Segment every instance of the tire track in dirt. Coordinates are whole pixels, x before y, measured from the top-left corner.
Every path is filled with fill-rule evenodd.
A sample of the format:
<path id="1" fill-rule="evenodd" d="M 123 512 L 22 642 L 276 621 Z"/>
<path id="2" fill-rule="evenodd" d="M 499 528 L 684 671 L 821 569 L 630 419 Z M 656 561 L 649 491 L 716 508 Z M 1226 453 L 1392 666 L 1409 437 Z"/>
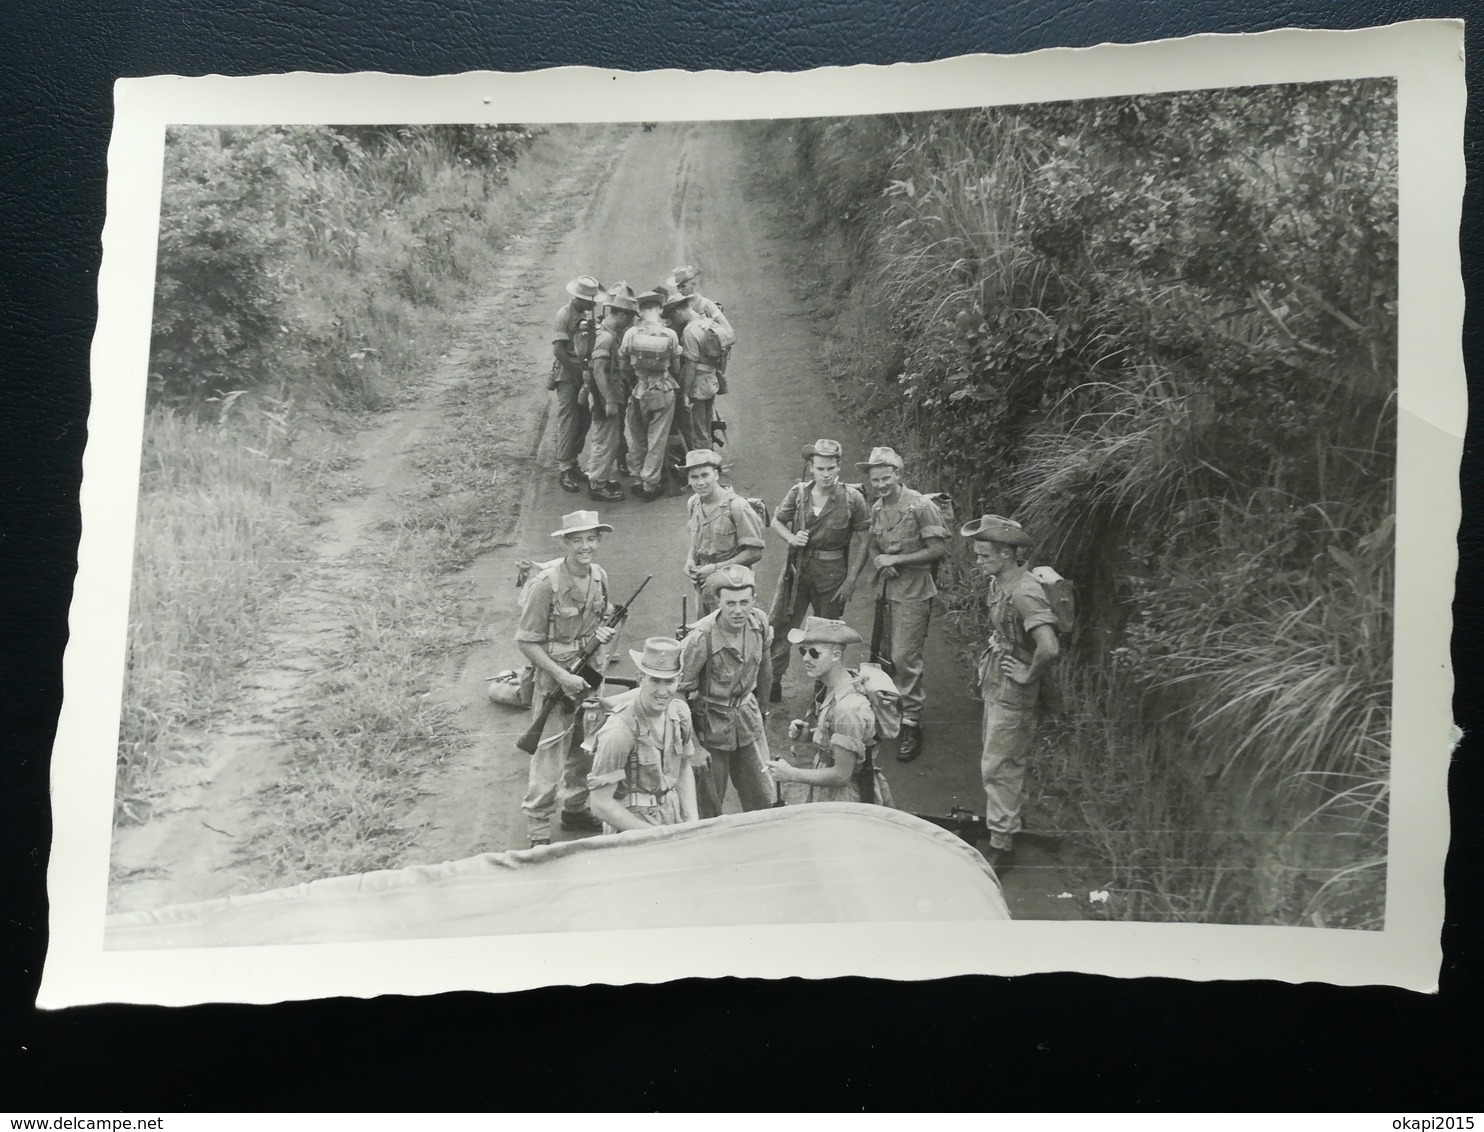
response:
<path id="1" fill-rule="evenodd" d="M 149 908 L 271 887 L 278 879 L 244 853 L 260 815 L 259 791 L 276 780 L 293 751 L 284 738 L 312 705 L 305 701 L 309 678 L 355 645 L 347 629 L 357 597 L 377 582 L 375 550 L 405 517 L 406 497 L 425 478 L 417 466 L 420 446 L 449 428 L 448 414 L 466 410 L 455 394 L 474 372 L 495 369 L 493 395 L 504 395 L 499 442 L 489 456 L 498 527 L 494 540 L 507 539 L 518 521 L 546 411 L 546 396 L 534 392 L 526 369 L 498 366 L 510 335 L 508 318 L 532 304 L 531 276 L 562 242 L 574 216 L 593 205 L 588 186 L 602 182 L 622 153 L 622 134 L 608 133 L 544 190 L 535 213 L 522 220 L 519 233 L 503 250 L 491 287 L 461 319 L 464 331 L 430 367 L 425 381 L 407 390 L 403 404 L 353 438 L 352 496 L 327 508 L 313 552 L 273 603 L 270 628 L 242 680 L 242 695 L 204 739 L 204 754 L 172 767 L 160 777 L 163 797 L 145 823 L 115 830 L 111 857 L 110 912 Z"/>

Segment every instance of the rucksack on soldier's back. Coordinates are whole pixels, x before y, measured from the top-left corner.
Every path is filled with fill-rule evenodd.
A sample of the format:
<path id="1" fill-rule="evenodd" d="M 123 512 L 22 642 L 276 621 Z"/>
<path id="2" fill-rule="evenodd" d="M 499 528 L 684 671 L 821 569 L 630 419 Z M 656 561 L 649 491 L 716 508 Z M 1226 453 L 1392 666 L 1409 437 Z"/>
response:
<path id="1" fill-rule="evenodd" d="M 701 360 L 712 366 L 720 366 L 725 363 L 727 351 L 735 344 L 735 333 L 723 324 L 711 318 L 701 317 L 698 321 Z"/>
<path id="2" fill-rule="evenodd" d="M 1057 633 L 1064 638 L 1072 636 L 1076 623 L 1076 599 L 1074 583 L 1050 567 L 1045 565 L 1032 568 L 1028 573 L 1040 583 L 1050 605 L 1057 618 Z"/>
<path id="3" fill-rule="evenodd" d="M 642 327 L 635 327 L 630 343 L 634 368 L 638 373 L 649 376 L 657 375 L 666 371 L 671 351 L 670 339 L 663 333 L 648 330 Z"/>

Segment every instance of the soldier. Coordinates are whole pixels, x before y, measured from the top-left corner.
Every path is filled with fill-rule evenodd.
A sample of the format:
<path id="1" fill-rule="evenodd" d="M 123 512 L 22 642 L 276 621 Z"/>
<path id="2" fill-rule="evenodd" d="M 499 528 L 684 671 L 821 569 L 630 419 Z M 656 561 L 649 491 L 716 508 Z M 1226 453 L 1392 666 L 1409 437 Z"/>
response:
<path id="1" fill-rule="evenodd" d="M 700 592 L 703 612 L 709 612 L 711 607 L 703 587 L 707 579 L 723 565 L 730 563 L 751 567 L 761 558 L 764 546 L 762 527 L 758 514 L 747 501 L 719 482 L 721 456 L 709 447 L 689 451 L 685 464 L 676 467 L 684 472 L 694 493 L 688 501 L 687 518 L 691 541 L 683 571 Z"/>
<path id="2" fill-rule="evenodd" d="M 720 306 L 700 293 L 699 286 L 701 275 L 698 268 L 690 263 L 675 268 L 665 285 L 669 292 L 678 292 L 688 297 L 691 308 L 697 316 L 711 318 L 723 324 L 729 331 L 733 329 Z"/>
<path id="3" fill-rule="evenodd" d="M 694 821 L 698 818 L 693 773 L 701 756 L 695 746 L 690 714 L 675 691 L 681 675 L 681 644 L 668 638 L 653 637 L 646 640 L 642 651 L 628 650 L 641 675 L 639 687 L 612 700 L 616 708 L 598 730 L 592 742 L 592 768 L 587 781 L 593 810 L 602 818 L 605 832 L 621 832 Z"/>
<path id="4" fill-rule="evenodd" d="M 772 759 L 767 765 L 776 782 L 808 784 L 808 802 L 861 802 L 864 776 L 871 775 L 870 800 L 877 801 L 873 755 L 878 733 L 874 711 L 867 697 L 858 690 L 844 660 L 847 646 L 862 642 L 861 636 L 842 621 L 809 616 L 803 627 L 789 630 L 788 640 L 798 646 L 806 672 L 822 686 L 822 697 L 817 701 L 812 737 L 813 757 L 810 767 L 797 767 L 783 759 Z M 791 739 L 800 739 L 809 729 L 807 720 L 793 720 L 788 731 Z"/>
<path id="5" fill-rule="evenodd" d="M 649 291 L 637 297 L 639 320 L 624 333 L 619 349 L 620 367 L 634 378 L 625 425 L 632 471 L 641 481 L 630 490 L 633 496 L 648 502 L 663 496 L 662 482 L 665 456 L 672 422 L 677 409 L 676 400 L 680 370 L 680 348 L 677 335 L 660 321 L 663 298 L 657 292 Z"/>
<path id="6" fill-rule="evenodd" d="M 637 302 L 620 292 L 613 292 L 604 298 L 605 315 L 598 326 L 592 351 L 590 400 L 592 421 L 589 432 L 589 498 L 601 502 L 618 502 L 625 498 L 618 476 L 618 457 L 629 392 L 619 366 L 619 343 L 638 312 Z"/>
<path id="7" fill-rule="evenodd" d="M 713 446 L 712 424 L 715 418 L 715 399 L 720 389 L 719 374 L 722 360 L 708 343 L 704 321 L 690 307 L 690 298 L 678 292 L 665 299 L 664 314 L 670 325 L 680 338 L 682 357 L 680 380 L 683 399 L 689 403 L 689 411 L 678 413 L 677 422 L 687 448 L 691 450 Z"/>
<path id="8" fill-rule="evenodd" d="M 902 458 L 890 447 L 876 447 L 867 460 L 856 465 L 867 470 L 869 485 L 876 498 L 871 507 L 870 552 L 876 573 L 878 613 L 883 615 L 890 659 L 895 666 L 895 678 L 903 706 L 898 761 L 910 762 L 921 753 L 921 713 L 925 698 L 922 679 L 923 658 L 932 600 L 937 592 L 931 565 L 945 556 L 948 531 L 936 504 L 901 483 Z"/>
<path id="9" fill-rule="evenodd" d="M 721 567 L 706 580 L 705 589 L 713 597 L 718 609 L 697 621 L 683 643 L 683 673 L 678 690 L 689 698 L 697 737 L 710 756 L 708 767 L 697 767 L 699 815 L 704 819 L 721 815 L 729 781 L 735 785 L 744 811 L 766 808 L 771 802 L 771 786 L 764 770 L 768 744 L 758 695 L 770 682 L 769 650 L 773 633 L 763 612 L 755 605 L 756 583 L 752 569 L 733 564 Z"/>
<path id="10" fill-rule="evenodd" d="M 602 286 L 594 277 L 583 275 L 568 283 L 566 288 L 571 298 L 556 314 L 553 336 L 554 361 L 549 386 L 557 394 L 557 454 L 560 470 L 560 487 L 569 492 L 579 492 L 588 479 L 577 465 L 590 423 L 590 414 L 584 398 L 586 373 L 593 341 L 590 333 L 579 334 L 579 330 L 595 323 L 595 304 L 601 296 Z"/>
<path id="11" fill-rule="evenodd" d="M 992 863 L 1004 864 L 1013 851 L 1013 835 L 1020 830 L 1027 758 L 1039 723 L 1042 679 L 1059 654 L 1057 617 L 1042 585 L 1020 562 L 1020 551 L 1035 544 L 1017 522 L 999 516 L 987 515 L 960 528 L 962 537 L 972 538 L 977 570 L 990 577 L 987 602 L 993 634 L 979 664 L 979 685 L 983 698 L 981 772 L 986 794 L 985 825 L 989 832 Z"/>
<path id="12" fill-rule="evenodd" d="M 619 440 L 619 449 L 616 464 L 619 475 L 627 478 L 630 473 L 627 461 L 628 451 L 626 420 L 626 415 L 620 419 L 618 432 Z M 610 295 L 623 295 L 631 300 L 636 300 L 636 291 L 625 281 L 616 281 L 606 289 Z M 623 385 L 624 399 L 626 404 L 631 392 L 632 376 L 615 364 L 618 379 Z M 634 309 L 637 313 L 637 304 Z"/>
<path id="13" fill-rule="evenodd" d="M 788 559 L 775 592 L 770 618 L 774 633 L 772 676 L 769 699 L 776 704 L 782 697 L 782 681 L 791 660 L 787 631 L 801 625 L 810 608 L 816 616 L 840 620 L 864 565 L 869 547 L 870 512 L 862 492 L 839 481 L 842 447 L 837 440 L 821 439 L 802 449 L 809 466 L 809 478 L 792 486 L 775 513 L 771 527 L 789 546 Z"/>
<path id="14" fill-rule="evenodd" d="M 534 667 L 533 718 L 538 717 L 550 696 L 587 697 L 588 682 L 564 668 L 595 640 L 606 647 L 617 631 L 601 623 L 611 611 L 606 572 L 594 559 L 604 532 L 612 532 L 613 526 L 600 522 L 597 512 L 579 510 L 563 516 L 563 527 L 551 534 L 565 545 L 564 557 L 542 569 L 524 590 L 516 639 L 518 648 Z M 562 803 L 561 827 L 565 830 L 589 833 L 598 832 L 601 826 L 588 810 L 588 757 L 582 746 L 583 737 L 580 713 L 573 711 L 568 729 L 544 737 L 530 761 L 527 791 L 522 803 L 531 846 L 550 842 L 550 821 L 559 797 Z M 606 657 L 600 653 L 591 666 L 601 672 L 606 666 Z"/>

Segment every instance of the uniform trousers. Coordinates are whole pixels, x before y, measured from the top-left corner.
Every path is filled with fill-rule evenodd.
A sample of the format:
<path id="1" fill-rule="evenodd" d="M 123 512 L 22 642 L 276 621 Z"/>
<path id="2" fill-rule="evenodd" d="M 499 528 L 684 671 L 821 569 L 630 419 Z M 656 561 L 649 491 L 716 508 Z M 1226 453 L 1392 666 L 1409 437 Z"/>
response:
<path id="1" fill-rule="evenodd" d="M 845 602 L 834 597 L 848 572 L 848 563 L 843 551 L 839 560 L 811 559 L 805 554 L 794 589 L 792 609 L 782 609 L 782 595 L 771 619 L 774 635 L 772 650 L 772 670 L 774 682 L 779 683 L 788 669 L 794 649 L 787 636 L 789 630 L 803 626 L 808 611 L 812 608 L 815 616 L 835 620 L 843 619 Z"/>
<path id="2" fill-rule="evenodd" d="M 715 398 L 693 399 L 689 410 L 677 410 L 679 429 L 684 440 L 687 450 L 707 449 L 712 447 L 712 438 L 711 429 L 714 418 Z"/>
<path id="3" fill-rule="evenodd" d="M 722 815 L 729 780 L 735 786 L 743 811 L 751 811 L 769 807 L 774 801 L 771 779 L 763 763 L 757 743 L 748 743 L 731 751 L 707 747 L 711 759 L 705 766 L 695 766 L 698 814 L 703 819 Z"/>
<path id="4" fill-rule="evenodd" d="M 895 683 L 901 699 L 903 723 L 919 724 L 925 697 L 923 680 L 924 654 L 932 601 L 927 600 L 887 601 L 887 637 L 890 657 L 895 666 Z"/>
<path id="5" fill-rule="evenodd" d="M 994 688 L 986 691 L 981 732 L 981 774 L 986 794 L 985 821 L 993 848 L 1010 849 L 1014 834 L 1021 829 L 1021 810 L 1024 798 L 1027 763 L 1039 721 L 1039 712 L 1034 691 L 1016 690 L 1013 698 L 1030 702 L 1008 703 L 997 697 Z"/>
<path id="6" fill-rule="evenodd" d="M 591 754 L 582 748 L 584 736 L 581 711 L 568 712 L 559 706 L 549 717 L 542 741 L 530 759 L 527 790 L 522 802 L 522 809 L 527 818 L 528 836 L 533 839 L 550 837 L 550 820 L 560 799 L 564 812 L 583 813 L 588 807 L 587 779 L 591 769 Z M 532 711 L 533 719 L 541 713 L 547 695 L 562 695 L 555 690 L 544 695 L 539 693 L 533 698 Z"/>
<path id="7" fill-rule="evenodd" d="M 582 397 L 582 384 L 580 376 L 574 376 L 564 371 L 558 375 L 555 389 L 556 397 L 557 423 L 556 444 L 559 467 L 563 470 L 576 469 L 590 425 L 591 417 L 589 409 Z"/>
<path id="8" fill-rule="evenodd" d="M 616 482 L 619 477 L 617 468 L 624 428 L 625 405 L 608 405 L 608 414 L 605 418 L 593 413 L 588 433 L 588 451 L 586 472 L 593 483 Z"/>
<path id="9" fill-rule="evenodd" d="M 629 402 L 625 425 L 629 451 L 629 466 L 631 474 L 639 478 L 646 490 L 657 491 L 661 485 L 671 423 L 676 410 L 674 390 L 669 390 L 641 393 L 636 390 Z"/>

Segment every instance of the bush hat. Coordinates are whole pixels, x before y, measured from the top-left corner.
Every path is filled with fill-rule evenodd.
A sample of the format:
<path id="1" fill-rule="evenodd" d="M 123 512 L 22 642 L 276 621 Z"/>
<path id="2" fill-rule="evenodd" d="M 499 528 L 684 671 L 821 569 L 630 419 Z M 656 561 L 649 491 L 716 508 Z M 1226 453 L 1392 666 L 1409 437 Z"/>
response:
<path id="1" fill-rule="evenodd" d="M 598 512 L 589 510 L 578 510 L 562 516 L 562 529 L 552 532 L 552 537 L 565 537 L 572 534 L 588 531 L 610 532 L 615 529 L 610 525 L 599 521 Z"/>
<path id="2" fill-rule="evenodd" d="M 679 676 L 681 672 L 682 644 L 668 637 L 651 637 L 646 639 L 642 650 L 627 650 L 635 665 L 641 673 L 660 679 L 671 679 Z"/>
<path id="3" fill-rule="evenodd" d="M 879 446 L 873 448 L 867 460 L 855 463 L 857 467 L 869 469 L 878 466 L 889 466 L 901 470 L 904 465 L 902 458 L 890 447 Z"/>
<path id="4" fill-rule="evenodd" d="M 839 441 L 821 438 L 810 444 L 804 446 L 802 452 L 804 459 L 810 459 L 816 456 L 839 459 L 843 457 L 843 448 Z"/>
<path id="5" fill-rule="evenodd" d="M 642 308 L 647 305 L 662 305 L 665 297 L 660 293 L 653 290 L 649 290 L 638 295 L 636 299 L 637 305 Z"/>
<path id="6" fill-rule="evenodd" d="M 610 292 L 603 297 L 602 301 L 607 308 L 632 313 L 638 313 L 638 304 L 633 297 L 620 291 L 618 292 Z"/>
<path id="7" fill-rule="evenodd" d="M 712 449 L 698 449 L 687 452 L 686 463 L 682 465 L 675 465 L 676 470 L 688 471 L 695 467 L 710 466 L 719 469 L 723 466 L 721 455 Z"/>
<path id="8" fill-rule="evenodd" d="M 734 563 L 721 566 L 708 577 L 702 588 L 706 596 L 714 596 L 724 589 L 737 589 L 750 588 L 756 593 L 756 580 L 754 572 L 746 566 Z"/>
<path id="9" fill-rule="evenodd" d="M 569 282 L 566 286 L 567 292 L 574 297 L 595 302 L 599 300 L 603 287 L 595 277 L 583 275 Z"/>
<path id="10" fill-rule="evenodd" d="M 801 628 L 791 629 L 788 634 L 789 641 L 794 644 L 811 643 L 823 643 L 843 645 L 857 644 L 863 641 L 862 636 L 843 621 L 808 616 Z"/>
<path id="11" fill-rule="evenodd" d="M 625 281 L 620 280 L 613 283 L 607 288 L 608 294 L 613 295 L 622 294 L 632 299 L 637 295 L 633 288 Z"/>
<path id="12" fill-rule="evenodd" d="M 677 286 L 699 278 L 701 274 L 700 270 L 693 264 L 684 264 L 673 269 L 670 279 Z"/>
<path id="13" fill-rule="evenodd" d="M 676 291 L 663 300 L 663 306 L 666 310 L 678 306 L 686 306 L 690 304 L 690 297 Z"/>
<path id="14" fill-rule="evenodd" d="M 964 525 L 960 531 L 962 537 L 1020 547 L 1032 547 L 1036 542 L 1022 527 L 1018 522 L 998 515 L 987 514 Z"/>

